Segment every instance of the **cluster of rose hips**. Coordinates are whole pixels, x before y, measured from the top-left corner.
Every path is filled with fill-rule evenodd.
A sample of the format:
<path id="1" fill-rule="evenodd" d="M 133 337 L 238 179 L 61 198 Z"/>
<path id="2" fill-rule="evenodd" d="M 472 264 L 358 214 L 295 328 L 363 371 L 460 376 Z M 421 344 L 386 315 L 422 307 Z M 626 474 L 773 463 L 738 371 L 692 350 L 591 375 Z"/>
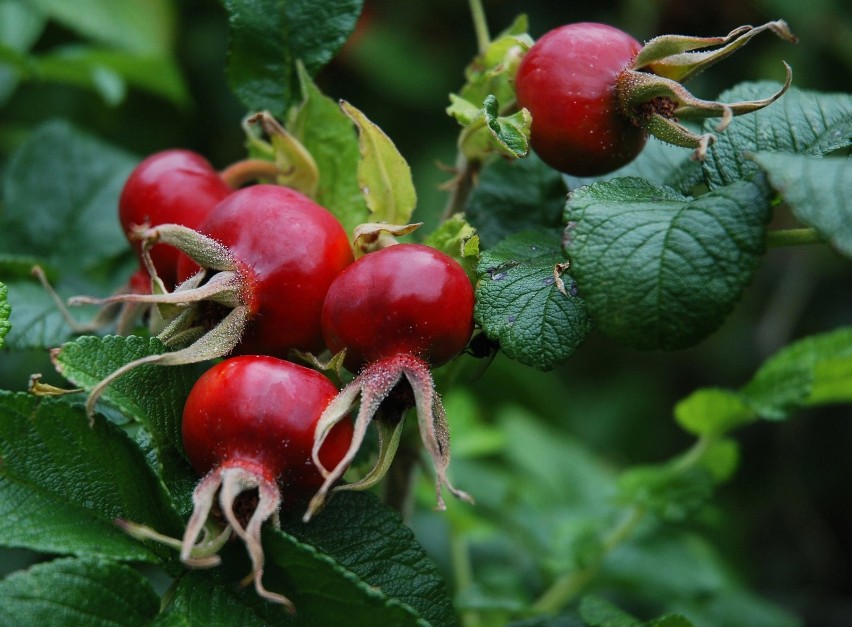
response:
<path id="1" fill-rule="evenodd" d="M 423 245 L 393 243 L 355 259 L 347 234 L 333 214 L 302 194 L 284 186 L 260 183 L 244 187 L 245 168 L 235 178 L 216 172 L 201 155 L 173 149 L 147 158 L 129 177 L 120 199 L 120 220 L 141 261 L 124 294 L 98 302 L 150 305 L 151 325 L 172 351 L 131 362 L 100 382 L 90 393 L 88 412 L 109 382 L 143 363 L 176 365 L 223 358 L 198 379 L 185 404 L 182 427 L 185 454 L 202 478 L 193 495 L 194 509 L 181 541 L 163 537 L 149 529 L 126 523 L 129 533 L 176 544 L 186 565 L 202 567 L 218 564 L 217 551 L 233 531 L 245 542 L 253 565 L 252 579 L 260 596 L 292 607 L 288 599 L 263 587 L 262 523 L 277 520 L 280 507 L 308 503 L 305 522 L 321 508 L 330 489 L 362 489 L 374 485 L 385 473 L 399 443 L 405 410 L 415 407 L 422 441 L 434 464 L 439 508 L 444 487 L 460 499 L 471 500 L 448 481 L 449 439 L 446 417 L 429 369 L 447 363 L 466 347 L 473 329 L 474 290 L 461 265 L 440 251 Z M 761 109 L 780 97 L 790 84 L 789 66 L 785 85 L 768 99 L 728 104 L 699 100 L 679 85 L 767 29 L 792 42 L 795 38 L 780 20 L 754 28 L 747 25 L 718 38 L 663 36 L 642 45 L 624 32 L 602 24 L 580 23 L 553 29 L 526 51 L 512 78 L 518 105 L 531 113 L 531 145 L 538 155 L 553 168 L 575 175 L 601 175 L 621 167 L 639 154 L 650 132 L 671 143 L 694 148 L 701 159 L 714 136 L 693 134 L 679 119 L 721 117 L 720 131 L 736 115 Z M 379 458 L 372 471 L 355 484 L 337 484 L 359 450 L 371 423 L 379 426 Z M 340 392 L 321 372 L 286 360 L 297 353 L 319 355 L 327 350 L 355 376 Z M 222 531 L 211 515 L 217 504 L 226 525 Z M 348 416 L 358 406 L 354 422 Z"/>
<path id="2" fill-rule="evenodd" d="M 185 404 L 182 425 L 183 446 L 189 462 L 202 477 L 193 494 L 194 509 L 181 541 L 164 538 L 152 530 L 124 522 L 128 533 L 175 544 L 187 566 L 208 567 L 218 564 L 217 552 L 232 532 L 244 541 L 253 565 L 252 580 L 261 597 L 292 607 L 286 598 L 265 588 L 262 581 L 264 559 L 260 539 L 261 524 L 270 519 L 276 524 L 280 507 L 308 507 L 307 520 L 317 511 L 359 450 L 370 422 L 391 421 L 390 430 L 398 433 L 403 411 L 415 405 L 424 442 L 436 465 L 439 503 L 442 485 L 463 498 L 470 498 L 450 485 L 446 475 L 449 441 L 443 409 L 429 370 L 450 360 L 465 348 L 473 328 L 473 288 L 461 265 L 443 253 L 426 245 L 395 243 L 355 259 L 346 231 L 332 213 L 297 191 L 279 185 L 259 183 L 234 189 L 201 155 L 183 150 L 169 150 L 148 157 L 130 174 L 120 198 L 120 221 L 141 262 L 125 293 L 106 299 L 74 298 L 74 302 L 145 304 L 161 339 L 174 350 L 132 362 L 106 378 L 90 393 L 89 412 L 105 385 L 143 362 L 170 365 L 220 359 L 196 382 Z M 344 356 L 341 361 L 355 377 L 341 392 L 323 373 L 287 359 L 326 351 Z M 387 447 L 394 438 L 383 438 L 384 457 L 363 481 L 339 488 L 364 488 L 381 479 L 394 452 Z M 392 392 L 395 412 L 379 411 Z M 361 397 L 355 424 L 348 416 Z M 215 521 L 224 517 L 224 530 Z"/>

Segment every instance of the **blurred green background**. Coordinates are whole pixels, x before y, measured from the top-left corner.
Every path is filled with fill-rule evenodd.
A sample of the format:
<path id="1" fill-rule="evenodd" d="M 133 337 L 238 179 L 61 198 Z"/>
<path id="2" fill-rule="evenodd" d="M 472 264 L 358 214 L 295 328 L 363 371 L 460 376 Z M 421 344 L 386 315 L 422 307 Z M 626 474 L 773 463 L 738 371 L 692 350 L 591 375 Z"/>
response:
<path id="1" fill-rule="evenodd" d="M 534 372 L 498 356 L 484 374 L 462 378 L 485 422 L 508 407 L 520 407 L 581 442 L 605 462 L 617 467 L 664 460 L 691 444 L 671 418 L 672 405 L 698 387 L 742 385 L 765 358 L 794 338 L 852 323 L 852 269 L 847 261 L 822 248 L 770 250 L 747 295 L 720 330 L 695 348 L 673 353 L 631 351 L 595 334 L 570 362 L 550 373 Z M 162 48 L 155 53 L 174 58 L 185 90 L 162 79 L 157 90 L 137 81 L 71 70 L 69 51 L 88 39 L 110 50 L 133 44 L 112 40 L 93 24 L 90 37 L 82 37 L 79 23 L 61 19 L 57 3 L 46 0 L 0 0 L 0 169 L 33 128 L 51 118 L 65 118 L 86 131 L 140 156 L 176 145 L 201 151 L 219 168 L 245 154 L 240 121 L 246 110 L 229 92 L 226 79 L 227 21 L 222 5 L 212 0 L 154 0 L 152 32 Z M 718 519 L 700 526 L 749 588 L 802 616 L 808 625 L 852 625 L 852 415 L 844 407 L 813 410 L 781 425 L 759 423 L 738 433 L 743 460 L 737 475 L 717 494 Z M 466 1 L 410 2 L 367 0 L 359 30 L 335 61 L 317 77 L 326 94 L 351 101 L 389 134 L 412 166 L 420 199 L 416 217 L 430 224 L 443 206 L 445 194 L 437 188 L 449 175 L 437 165 L 454 163 L 457 126 L 444 112 L 448 93 L 458 88 L 476 45 Z M 484 0 L 492 33 L 500 32 L 519 13 L 527 13 L 534 38 L 561 23 L 599 20 L 617 25 L 641 40 L 665 33 L 721 35 L 739 25 L 784 18 L 801 40 L 793 47 L 769 35 L 760 36 L 734 57 L 697 78 L 691 86 L 695 94 L 709 98 L 743 80 L 782 79 L 781 58 L 792 64 L 796 87 L 826 91 L 849 91 L 852 86 L 852 4 L 843 0 L 665 0 L 634 0 L 583 2 Z M 0 378 L 6 387 L 23 387 L 31 366 L 2 356 Z M 440 564 L 447 564 L 441 543 L 425 519 L 415 519 L 415 527 Z M 54 59 L 53 70 L 27 73 L 13 51 Z M 27 12 L 50 11 L 54 18 L 25 29 Z"/>

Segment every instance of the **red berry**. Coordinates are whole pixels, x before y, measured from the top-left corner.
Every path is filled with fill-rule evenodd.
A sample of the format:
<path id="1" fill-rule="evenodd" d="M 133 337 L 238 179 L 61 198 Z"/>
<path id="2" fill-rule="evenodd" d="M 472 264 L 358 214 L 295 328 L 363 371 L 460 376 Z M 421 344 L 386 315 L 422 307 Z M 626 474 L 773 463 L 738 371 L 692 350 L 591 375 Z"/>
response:
<path id="1" fill-rule="evenodd" d="M 187 524 L 181 544 L 181 558 L 188 566 L 207 567 L 218 564 L 216 553 L 232 530 L 244 541 L 252 562 L 252 575 L 257 593 L 265 599 L 283 604 L 292 610 L 292 603 L 284 596 L 267 590 L 261 581 L 265 559 L 261 542 L 261 526 L 269 519 L 277 526 L 279 507 L 301 501 L 320 485 L 324 479 L 312 461 L 313 433 L 321 413 L 337 392 L 333 384 L 317 372 L 298 365 L 268 356 L 241 356 L 222 361 L 203 374 L 193 387 L 184 407 L 182 430 L 184 448 L 193 467 L 204 476 L 193 493 L 194 510 Z M 353 427 L 348 420 L 335 425 L 319 454 L 323 463 L 338 465 L 348 449 Z M 211 511 L 216 500 L 227 524 L 226 531 L 212 540 L 203 530 L 209 527 Z"/>
<path id="2" fill-rule="evenodd" d="M 163 151 L 149 156 L 136 167 L 126 181 L 119 200 L 119 218 L 128 240 L 133 228 L 144 224 L 152 226 L 168 223 L 175 223 L 196 229 L 213 207 L 233 191 L 218 174 L 204 157 L 194 152 L 176 149 Z M 159 245 L 150 250 L 150 254 L 158 274 L 169 289 L 175 285 L 179 250 L 167 245 Z M 130 240 L 138 252 L 140 246 L 138 241 Z"/>
<path id="3" fill-rule="evenodd" d="M 184 407 L 182 429 L 184 448 L 193 467 L 201 475 L 219 467 L 240 466 L 250 469 L 269 481 L 277 481 L 290 494 L 305 497 L 322 483 L 322 477 L 311 461 L 314 428 L 321 412 L 338 392 L 335 386 L 320 373 L 292 363 L 268 356 L 241 356 L 224 360 L 205 372 L 193 387 Z M 351 423 L 343 421 L 327 441 L 320 454 L 321 463 L 335 465 L 343 456 L 351 438 Z"/>
<path id="4" fill-rule="evenodd" d="M 646 133 L 630 120 L 620 108 L 617 90 L 618 76 L 631 64 L 642 45 L 627 33 L 608 25 L 584 22 L 565 25 L 548 32 L 535 43 L 522 60 L 515 79 L 515 87 L 518 103 L 532 114 L 531 143 L 534 150 L 542 160 L 557 170 L 579 176 L 590 176 L 608 173 L 632 161 L 642 149 L 646 140 Z"/>
<path id="5" fill-rule="evenodd" d="M 243 276 L 242 299 L 248 310 L 249 321 L 237 350 L 243 354 L 270 354 L 283 356 L 291 349 L 319 352 L 324 346 L 320 322 L 320 311 L 329 286 L 335 278 L 352 260 L 352 252 L 345 229 L 329 211 L 292 189 L 275 185 L 256 185 L 236 191 L 216 206 L 198 228 L 199 232 L 226 246 L 239 265 L 238 272 Z M 187 258 L 181 258 L 177 277 L 182 281 L 193 273 L 196 264 Z"/>
<path id="6" fill-rule="evenodd" d="M 457 262 L 434 248 L 417 244 L 398 244 L 363 256 L 340 274 L 329 288 L 322 311 L 322 327 L 327 346 L 334 352 L 346 348 L 346 366 L 353 370 L 396 354 L 414 355 L 434 366 L 442 365 L 463 350 L 472 333 L 474 296 L 470 280 Z"/>
<path id="7" fill-rule="evenodd" d="M 394 455 L 395 445 L 389 444 L 400 436 L 405 411 L 415 405 L 421 438 L 435 468 L 438 507 L 443 508 L 442 488 L 446 487 L 455 496 L 470 501 L 469 495 L 453 487 L 447 476 L 449 460 L 449 433 L 444 410 L 429 369 L 447 362 L 464 349 L 472 333 L 474 296 L 470 281 L 460 265 L 442 252 L 420 244 L 398 244 L 364 255 L 338 276 L 329 288 L 322 314 L 323 331 L 329 348 L 333 351 L 346 350 L 345 365 L 358 374 L 327 407 L 317 426 L 313 456 L 327 478 L 310 504 L 305 520 L 321 505 L 329 489 L 342 475 L 363 442 L 368 426 L 375 422 L 381 430 L 379 458 L 372 471 L 361 481 L 338 489 L 365 489 L 380 480 Z M 347 416 L 357 403 L 359 407 L 350 448 L 339 464 L 329 470 L 318 454 L 334 427 Z"/>

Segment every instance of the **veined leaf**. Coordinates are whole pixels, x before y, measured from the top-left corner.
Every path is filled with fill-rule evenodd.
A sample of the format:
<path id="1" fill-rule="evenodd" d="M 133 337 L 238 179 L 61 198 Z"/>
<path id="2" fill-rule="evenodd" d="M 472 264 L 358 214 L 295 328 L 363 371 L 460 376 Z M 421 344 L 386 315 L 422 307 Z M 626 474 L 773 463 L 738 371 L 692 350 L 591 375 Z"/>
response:
<path id="1" fill-rule="evenodd" d="M 777 152 L 818 156 L 849 146 L 852 141 L 852 94 L 828 94 L 791 88 L 784 96 L 770 106 L 747 115 L 735 117 L 725 131 L 718 133 L 716 142 L 711 146 L 703 163 L 705 178 L 711 187 L 720 187 L 745 178 L 757 171 L 758 165 L 747 158 L 750 153 Z M 731 102 L 759 99 L 777 91 L 779 84 L 768 82 L 742 83 L 719 96 L 721 102 Z M 705 132 L 714 132 L 712 120 L 705 123 Z"/>
<path id="2" fill-rule="evenodd" d="M 227 72 L 233 91 L 249 109 L 255 111 L 269 111 L 278 118 L 282 118 L 291 106 L 297 104 L 299 97 L 299 80 L 297 74 L 297 62 L 302 62 L 310 75 L 314 74 L 333 57 L 352 32 L 362 7 L 362 0 L 331 0 L 320 2 L 313 0 L 223 0 L 229 15 L 229 27 L 230 39 Z"/>
<path id="3" fill-rule="evenodd" d="M 10 625 L 49 625 L 59 627 L 74 627 L 83 624 L 94 627 L 113 627 L 120 624 L 129 627 L 149 625 L 158 612 L 160 601 L 148 580 L 137 570 L 125 565 L 102 559 L 88 558 L 64 558 L 38 564 L 27 570 L 14 573 L 0 582 L 0 623 Z"/>
<path id="4" fill-rule="evenodd" d="M 359 110 L 344 100 L 340 105 L 344 112 L 356 125 L 359 135 L 360 158 L 358 166 L 358 181 L 367 206 L 371 212 L 370 221 L 399 225 L 409 224 L 416 202 L 416 193 L 409 165 L 388 136 Z"/>
<path id="5" fill-rule="evenodd" d="M 631 346 L 646 349 L 677 349 L 695 344 L 718 327 L 737 301 L 756 268 L 763 250 L 765 226 L 769 216 L 769 191 L 757 183 L 743 181 L 692 200 L 642 179 L 625 178 L 581 188 L 571 193 L 564 215 L 570 227 L 565 241 L 573 277 L 598 329 Z"/>
<path id="6" fill-rule="evenodd" d="M 573 279 L 557 267 L 565 262 L 558 233 L 538 232 L 526 232 L 505 239 L 495 247 L 482 253 L 477 269 L 479 280 L 476 287 L 475 319 L 491 339 L 498 340 L 503 351 L 508 357 L 546 371 L 567 359 L 584 340 L 591 326 L 587 317 L 583 300 L 576 295 Z"/>
<path id="7" fill-rule="evenodd" d="M 822 157 L 807 155 L 794 155 L 779 153 L 757 153 L 751 158 L 766 171 L 771 184 L 792 208 L 795 216 L 802 222 L 812 227 L 841 253 L 852 258 L 852 205 L 849 201 L 852 196 L 852 161 L 844 157 Z"/>
<path id="8" fill-rule="evenodd" d="M 39 398 L 29 394 L 0 392 L 0 543 L 9 547 L 23 547 L 51 553 L 102 556 L 122 560 L 158 561 L 169 550 L 155 545 L 148 546 L 129 537 L 113 523 L 118 517 L 149 525 L 165 533 L 176 535 L 181 525 L 163 485 L 150 468 L 138 447 L 122 430 L 106 420 L 99 420 L 91 427 L 81 404 L 71 404 L 63 398 Z"/>

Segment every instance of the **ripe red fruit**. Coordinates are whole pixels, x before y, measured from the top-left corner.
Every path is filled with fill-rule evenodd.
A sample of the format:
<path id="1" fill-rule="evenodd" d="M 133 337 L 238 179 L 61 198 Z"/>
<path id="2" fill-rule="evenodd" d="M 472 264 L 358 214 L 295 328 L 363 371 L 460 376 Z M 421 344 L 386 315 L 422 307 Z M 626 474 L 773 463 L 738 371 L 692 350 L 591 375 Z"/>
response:
<path id="1" fill-rule="evenodd" d="M 366 255 L 341 273 L 329 289 L 322 310 L 322 327 L 326 343 L 332 353 L 346 348 L 345 365 L 354 372 L 364 365 L 398 354 L 410 354 L 424 360 L 434 367 L 444 364 L 464 349 L 472 331 L 473 292 L 470 281 L 457 262 L 434 248 L 416 244 L 398 244 Z"/>
<path id="2" fill-rule="evenodd" d="M 329 348 L 333 351 L 346 350 L 344 362 L 348 369 L 360 372 L 327 408 L 318 424 L 313 459 L 327 479 L 311 503 L 306 519 L 320 506 L 329 488 L 340 477 L 359 449 L 369 424 L 376 418 L 380 428 L 381 449 L 375 469 L 363 480 L 340 489 L 361 489 L 372 485 L 383 477 L 398 442 L 404 411 L 416 405 L 422 440 L 434 462 L 437 475 L 436 489 L 439 507 L 443 507 L 441 490 L 444 485 L 456 496 L 470 501 L 469 496 L 453 487 L 445 475 L 449 461 L 449 439 L 443 407 L 432 380 L 430 369 L 447 362 L 464 349 L 473 329 L 474 294 L 470 280 L 457 262 L 438 250 L 420 244 L 398 244 L 368 254 L 356 261 L 339 275 L 328 290 L 322 314 L 323 331 Z M 341 462 L 329 471 L 317 454 L 333 426 L 346 417 L 360 394 L 360 405 L 351 446 Z M 389 396 L 391 402 L 400 403 L 389 415 L 377 412 Z"/>
<path id="3" fill-rule="evenodd" d="M 331 213 L 305 196 L 291 189 L 275 185 L 256 185 L 235 191 L 214 207 L 197 231 L 178 224 L 162 224 L 139 233 L 146 246 L 156 242 L 169 243 L 191 257 L 180 261 L 178 276 L 182 280 L 192 273 L 196 262 L 204 268 L 181 283 L 171 293 L 125 294 L 105 299 L 73 298 L 72 303 L 138 302 L 177 307 L 158 338 L 168 344 L 185 344 L 183 348 L 129 362 L 98 383 L 90 392 L 86 410 L 92 417 L 95 402 L 106 386 L 116 378 L 142 364 L 178 365 L 203 361 L 234 353 L 284 356 L 291 350 L 318 352 L 324 348 L 320 319 L 323 300 L 330 283 L 352 260 L 352 252 L 345 229 Z"/>
<path id="4" fill-rule="evenodd" d="M 181 542 L 181 560 L 191 567 L 210 567 L 220 563 L 216 553 L 232 531 L 244 542 L 252 562 L 252 574 L 256 591 L 262 597 L 294 609 L 286 597 L 266 589 L 262 582 L 264 555 L 261 543 L 261 526 L 269 518 L 277 527 L 279 508 L 291 509 L 302 503 L 324 480 L 311 460 L 314 429 L 321 413 L 337 392 L 335 386 L 318 372 L 276 358 L 264 356 L 241 356 L 224 360 L 203 374 L 192 388 L 185 405 L 182 426 L 183 445 L 190 463 L 202 477 L 193 494 L 194 509 Z M 323 464 L 337 465 L 347 451 L 352 434 L 351 421 L 340 421 L 328 436 L 319 454 Z M 219 506 L 226 522 L 226 529 L 215 538 L 199 537 L 210 523 L 210 513 L 217 495 Z M 138 528 L 125 523 L 125 528 L 139 537 L 155 537 Z M 252 494 L 257 498 L 251 514 L 240 515 L 240 511 L 253 505 Z"/>
<path id="5" fill-rule="evenodd" d="M 717 131 L 723 131 L 733 116 L 752 112 L 769 105 L 780 97 L 791 84 L 791 69 L 785 64 L 788 79 L 780 90 L 768 98 L 734 103 L 723 103 L 698 99 L 686 90 L 682 84 L 711 65 L 727 57 L 759 33 L 767 30 L 790 42 L 797 41 L 785 22 L 779 20 L 756 27 L 742 26 L 721 37 L 696 37 L 665 35 L 652 39 L 643 46 L 627 33 L 608 25 L 588 22 L 565 25 L 548 32 L 531 47 L 519 65 L 515 78 L 516 101 L 532 114 L 530 145 L 548 165 L 569 174 L 588 176 L 606 174 L 632 161 L 642 149 L 649 133 L 671 144 L 695 149 L 694 157 L 701 160 L 716 137 L 710 133 L 696 134 L 679 120 L 721 117 Z"/>
<path id="6" fill-rule="evenodd" d="M 140 242 L 130 237 L 133 229 L 141 225 L 155 226 L 168 223 L 175 223 L 196 229 L 214 206 L 233 191 L 204 157 L 192 151 L 173 149 L 153 154 L 142 161 L 133 171 L 125 183 L 119 201 L 119 220 L 128 239 L 139 253 Z M 166 286 L 170 289 L 176 284 L 179 251 L 171 246 L 161 245 L 153 248 L 150 252 L 154 267 Z"/>
<path id="7" fill-rule="evenodd" d="M 330 284 L 352 260 L 352 252 L 347 235 L 339 221 L 327 210 L 295 190 L 275 185 L 255 185 L 237 191 L 215 207 L 198 228 L 199 232 L 225 246 L 236 263 L 236 272 L 241 276 L 241 299 L 247 310 L 248 322 L 237 350 L 244 354 L 260 353 L 284 356 L 291 349 L 318 352 L 324 348 L 320 319 L 321 307 Z M 191 276 L 197 266 L 185 256 L 178 265 L 178 278 L 182 281 Z"/>
<path id="8" fill-rule="evenodd" d="M 617 79 L 641 50 L 641 44 L 627 33 L 608 25 L 584 22 L 565 25 L 550 31 L 539 39 L 526 54 L 519 67 L 515 81 L 518 104 L 532 113 L 531 145 L 541 159 L 557 170 L 580 176 L 596 175 L 612 171 L 632 161 L 642 149 L 646 140 L 646 133 L 621 110 L 617 90 Z"/>

